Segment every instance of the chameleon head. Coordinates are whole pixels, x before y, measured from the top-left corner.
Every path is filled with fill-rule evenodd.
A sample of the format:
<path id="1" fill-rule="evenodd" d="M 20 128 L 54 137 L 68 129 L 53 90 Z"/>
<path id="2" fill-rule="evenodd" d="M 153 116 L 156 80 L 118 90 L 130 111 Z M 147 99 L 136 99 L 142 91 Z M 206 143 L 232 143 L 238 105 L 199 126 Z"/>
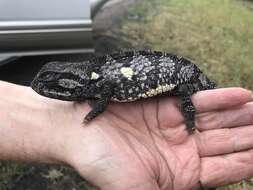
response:
<path id="1" fill-rule="evenodd" d="M 83 62 L 76 63 L 62 62 L 51 62 L 42 67 L 42 68 L 34 79 L 31 84 L 32 89 L 36 91 L 39 94 L 48 97 L 63 100 L 75 101 L 78 100 L 83 100 L 87 97 L 84 96 L 90 87 L 90 78 L 91 73 L 87 72 L 89 70 L 87 64 Z"/>

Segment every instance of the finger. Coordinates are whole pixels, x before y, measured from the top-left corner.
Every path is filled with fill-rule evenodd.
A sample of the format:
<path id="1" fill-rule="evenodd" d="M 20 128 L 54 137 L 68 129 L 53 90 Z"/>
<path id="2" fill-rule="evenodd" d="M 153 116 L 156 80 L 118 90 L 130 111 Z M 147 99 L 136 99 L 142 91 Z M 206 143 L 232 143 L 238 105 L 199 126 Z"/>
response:
<path id="1" fill-rule="evenodd" d="M 251 126 L 237 127 L 239 128 L 226 129 L 214 130 L 206 131 L 196 134 L 194 138 L 196 139 L 197 145 L 199 150 L 199 154 L 202 156 L 212 156 L 230 153 L 247 150 L 249 149 L 253 149 L 253 139 L 252 141 L 253 133 L 253 125 L 249 125 Z"/>
<path id="2" fill-rule="evenodd" d="M 251 91 L 241 88 L 223 88 L 219 89 L 211 90 L 201 91 L 193 95 L 192 98 L 193 103 L 199 113 L 199 115 L 205 112 L 209 112 L 213 111 L 217 112 L 218 110 L 232 108 L 230 107 L 242 105 L 251 100 Z M 168 99 L 166 98 L 161 98 L 159 102 L 159 120 L 162 126 L 171 127 L 176 126 L 185 120 L 184 119 L 180 111 L 177 100 L 173 98 Z M 203 117 L 204 121 L 207 124 L 211 122 L 215 124 L 217 115 L 206 113 L 206 117 Z M 197 127 L 202 125 L 201 122 L 199 125 L 196 124 Z M 204 128 L 207 125 L 203 125 Z"/>
<path id="3" fill-rule="evenodd" d="M 242 180 L 245 179 L 253 177 L 253 151 L 252 149 L 247 151 L 236 153 L 225 155 L 226 156 L 206 157 L 201 159 L 201 165 L 200 180 L 205 187 L 215 187 L 229 184 L 230 183 L 234 183 Z"/>
<path id="4" fill-rule="evenodd" d="M 201 131 L 213 129 L 228 128 L 236 127 L 240 126 L 253 125 L 253 102 L 249 102 L 241 106 L 233 108 L 227 110 L 223 110 L 198 114 L 196 116 L 196 127 Z"/>
<path id="5" fill-rule="evenodd" d="M 192 100 L 197 110 L 197 112 L 208 112 L 221 109 L 226 109 L 235 106 L 241 105 L 246 103 L 247 102 L 251 101 L 251 97 L 252 95 L 251 91 L 241 88 L 220 88 L 222 89 L 217 89 L 211 90 L 201 91 L 197 93 L 192 96 Z"/>

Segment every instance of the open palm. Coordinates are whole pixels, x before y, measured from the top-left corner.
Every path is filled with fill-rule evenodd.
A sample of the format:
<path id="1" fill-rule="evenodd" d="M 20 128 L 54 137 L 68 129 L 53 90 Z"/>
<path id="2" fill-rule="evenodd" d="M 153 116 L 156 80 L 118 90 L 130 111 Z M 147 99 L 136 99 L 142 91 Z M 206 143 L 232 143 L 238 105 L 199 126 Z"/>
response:
<path id="1" fill-rule="evenodd" d="M 69 147 L 71 154 L 71 165 L 77 169 L 81 175 L 105 190 L 161 190 L 179 190 L 198 189 L 200 180 L 207 187 L 212 187 L 229 183 L 253 176 L 252 157 L 253 139 L 253 129 L 252 125 L 253 105 L 250 101 L 250 95 L 246 90 L 238 88 L 228 88 L 198 92 L 192 99 L 197 110 L 196 121 L 197 131 L 190 136 L 185 128 L 184 120 L 178 108 L 179 100 L 172 98 L 156 98 L 124 104 L 112 103 L 105 112 L 93 120 L 85 127 L 80 124 L 80 120 L 90 109 L 87 104 L 74 104 L 71 116 L 65 118 L 65 124 L 78 125 L 78 134 L 74 134 L 81 137 L 72 139 Z"/>

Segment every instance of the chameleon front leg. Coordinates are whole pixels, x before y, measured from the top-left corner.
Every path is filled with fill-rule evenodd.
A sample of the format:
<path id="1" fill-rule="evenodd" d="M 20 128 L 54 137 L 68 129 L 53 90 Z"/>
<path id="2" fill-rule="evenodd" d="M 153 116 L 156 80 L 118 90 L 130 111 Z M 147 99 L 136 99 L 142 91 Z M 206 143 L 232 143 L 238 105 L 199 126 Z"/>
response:
<path id="1" fill-rule="evenodd" d="M 93 104 L 92 109 L 85 117 L 84 119 L 84 123 L 87 123 L 100 114 L 105 111 L 106 108 L 108 104 L 109 100 L 106 98 L 100 98 L 102 99 L 95 100 L 91 103 Z"/>
<path id="2" fill-rule="evenodd" d="M 106 83 L 108 84 L 105 84 L 101 91 L 101 98 L 100 98 L 96 100 L 91 100 L 89 103 L 89 104 L 92 108 L 92 110 L 86 115 L 84 119 L 84 123 L 87 123 L 100 114 L 105 111 L 106 108 L 111 98 L 113 91 L 111 83 Z"/>

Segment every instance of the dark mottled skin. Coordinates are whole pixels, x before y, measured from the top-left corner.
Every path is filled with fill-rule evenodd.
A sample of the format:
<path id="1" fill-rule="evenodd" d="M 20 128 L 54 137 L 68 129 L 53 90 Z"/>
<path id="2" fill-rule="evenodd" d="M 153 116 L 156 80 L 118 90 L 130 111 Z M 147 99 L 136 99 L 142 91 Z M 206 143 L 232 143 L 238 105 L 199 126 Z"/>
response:
<path id="1" fill-rule="evenodd" d="M 198 91 L 202 90 L 211 89 L 215 87 L 214 83 L 209 80 L 198 68 L 198 67 L 188 60 L 184 58 L 179 58 L 172 54 L 148 51 L 132 51 L 108 55 L 88 61 L 75 63 L 65 62 L 53 62 L 46 64 L 36 76 L 32 83 L 32 88 L 39 94 L 52 98 L 69 101 L 77 101 L 92 100 L 92 111 L 85 116 L 85 121 L 90 121 L 105 110 L 109 101 L 127 102 L 159 95 L 165 95 L 178 96 L 181 100 L 181 110 L 184 117 L 189 132 L 194 131 L 194 123 L 195 109 L 191 100 L 191 95 Z"/>

